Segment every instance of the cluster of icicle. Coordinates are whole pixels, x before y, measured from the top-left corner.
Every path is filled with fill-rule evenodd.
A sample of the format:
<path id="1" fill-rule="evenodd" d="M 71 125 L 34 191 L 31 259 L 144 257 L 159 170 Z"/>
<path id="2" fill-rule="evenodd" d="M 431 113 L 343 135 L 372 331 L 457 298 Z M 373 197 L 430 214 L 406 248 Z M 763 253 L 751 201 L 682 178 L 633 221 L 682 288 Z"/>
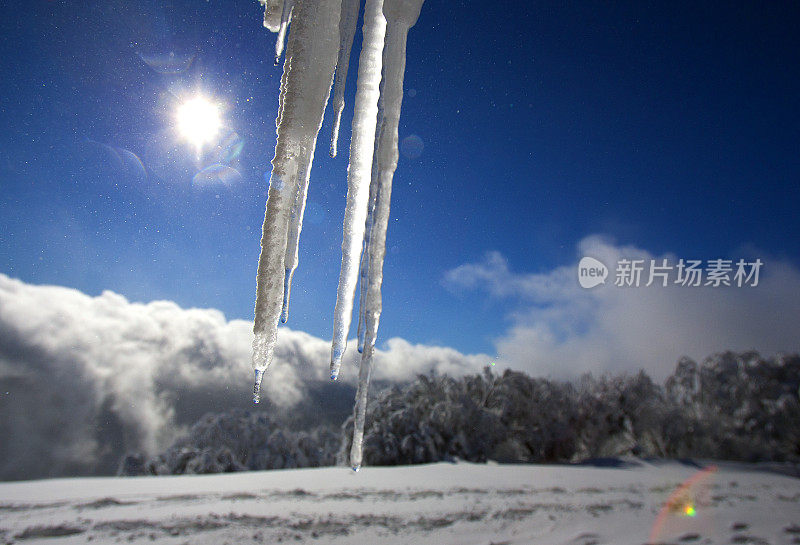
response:
<path id="1" fill-rule="evenodd" d="M 279 321 L 287 322 L 292 276 L 298 264 L 298 247 L 314 150 L 332 85 L 334 117 L 330 154 L 335 157 L 348 66 L 361 0 L 259 0 L 265 7 L 264 26 L 277 33 L 276 60 L 280 59 L 289 27 L 279 101 L 276 144 L 262 236 L 257 279 L 253 351 L 255 373 L 254 402 L 259 403 L 261 381 L 273 358 Z M 358 347 L 361 357 L 354 413 L 355 424 L 349 463 L 357 471 L 361 466 L 364 423 L 373 352 L 381 310 L 381 282 L 393 176 L 398 161 L 398 126 L 401 107 L 407 33 L 417 20 L 424 0 L 366 0 L 363 19 L 363 46 L 360 54 L 347 179 L 348 187 L 344 220 L 341 269 L 335 310 L 330 370 L 332 381 L 338 378 L 350 325 L 356 286 L 360 276 Z"/>

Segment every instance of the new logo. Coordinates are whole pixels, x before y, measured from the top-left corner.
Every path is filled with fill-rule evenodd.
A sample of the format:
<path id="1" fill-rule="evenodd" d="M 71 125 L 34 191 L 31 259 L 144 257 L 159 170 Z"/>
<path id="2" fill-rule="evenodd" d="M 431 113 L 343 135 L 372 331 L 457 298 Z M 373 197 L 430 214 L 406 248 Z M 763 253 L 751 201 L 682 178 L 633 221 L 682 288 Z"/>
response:
<path id="1" fill-rule="evenodd" d="M 600 284 L 605 284 L 605 280 L 608 275 L 608 269 L 603 263 L 596 259 L 588 256 L 582 258 L 578 265 L 578 280 L 582 288 L 588 289 L 596 286 Z"/>

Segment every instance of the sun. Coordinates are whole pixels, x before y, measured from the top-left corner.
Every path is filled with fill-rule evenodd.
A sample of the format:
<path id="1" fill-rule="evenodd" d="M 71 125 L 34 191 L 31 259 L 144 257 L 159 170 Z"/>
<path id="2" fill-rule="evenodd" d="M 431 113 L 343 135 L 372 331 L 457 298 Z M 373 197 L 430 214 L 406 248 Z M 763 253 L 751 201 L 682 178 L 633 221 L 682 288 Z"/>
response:
<path id="1" fill-rule="evenodd" d="M 213 140 L 221 128 L 221 118 L 218 106 L 202 96 L 198 96 L 179 104 L 176 117 L 179 131 L 182 136 L 194 144 L 199 152 L 203 145 Z"/>

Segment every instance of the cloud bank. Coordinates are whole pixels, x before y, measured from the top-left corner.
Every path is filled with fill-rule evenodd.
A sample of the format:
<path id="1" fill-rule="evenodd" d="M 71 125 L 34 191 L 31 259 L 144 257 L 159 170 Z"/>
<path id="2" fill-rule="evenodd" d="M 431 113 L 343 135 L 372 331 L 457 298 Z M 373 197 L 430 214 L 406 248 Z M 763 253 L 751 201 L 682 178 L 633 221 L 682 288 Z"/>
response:
<path id="1" fill-rule="evenodd" d="M 513 326 L 496 341 L 499 365 L 556 378 L 569 378 L 588 371 L 595 373 L 645 370 L 655 379 L 663 379 L 674 370 L 675 362 L 684 354 L 697 360 L 724 350 L 757 350 L 767 356 L 780 352 L 800 351 L 800 270 L 785 261 L 761 256 L 764 263 L 758 287 L 686 287 L 678 285 L 643 287 L 647 280 L 644 276 L 640 287 L 614 287 L 616 263 L 621 259 L 667 259 L 672 266 L 681 258 L 689 259 L 695 256 L 656 255 L 635 246 L 620 246 L 600 236 L 591 236 L 580 241 L 574 263 L 540 274 L 517 273 L 510 270 L 506 259 L 499 252 L 489 252 L 483 261 L 463 265 L 447 272 L 444 284 L 455 290 L 483 290 L 493 297 L 517 301 L 510 316 Z M 610 270 L 606 284 L 589 289 L 580 288 L 577 277 L 577 264 L 583 255 L 600 259 Z"/>
<path id="2" fill-rule="evenodd" d="M 0 479 L 10 479 L 114 472 L 123 453 L 137 451 L 152 454 L 168 446 L 183 429 L 205 413 L 251 407 L 252 373 L 250 362 L 253 323 L 240 320 L 227 321 L 221 312 L 210 309 L 184 309 L 171 302 L 133 303 L 108 290 L 95 298 L 70 288 L 30 285 L 0 274 Z M 351 343 L 339 384 L 328 384 L 329 342 L 289 328 L 281 328 L 275 360 L 264 381 L 262 409 L 319 420 L 330 410 L 341 419 L 352 407 L 357 354 Z M 389 339 L 377 353 L 374 380 L 399 381 L 433 370 L 457 375 L 477 371 L 490 360 L 484 355 L 465 355 L 448 348 L 413 345 L 401 339 Z"/>
<path id="3" fill-rule="evenodd" d="M 214 309 L 184 309 L 171 302 L 133 303 L 108 290 L 95 298 L 70 288 L 31 285 L 0 274 L 0 479 L 10 479 L 114 472 L 123 453 L 136 451 L 151 454 L 161 451 L 203 414 L 250 407 L 252 323 L 228 319 Z M 564 379 L 585 372 L 617 372 L 644 369 L 656 379 L 663 379 L 683 354 L 698 360 L 721 350 L 757 350 L 766 355 L 800 351 L 800 270 L 785 261 L 766 257 L 759 285 L 754 288 L 614 287 L 614 265 L 621 259 L 666 259 L 675 264 L 678 256 L 657 256 L 638 247 L 619 245 L 594 235 L 579 242 L 574 263 L 539 274 L 514 272 L 500 253 L 491 252 L 480 262 L 463 265 L 446 273 L 445 282 L 450 289 L 486 292 L 492 297 L 516 302 L 509 316 L 513 325 L 496 340 L 498 366 Z M 352 409 L 357 354 L 350 344 L 339 385 L 328 383 L 329 341 L 282 327 L 274 363 L 264 382 L 264 403 L 257 409 L 273 411 L 301 423 L 340 422 Z M 477 372 L 494 358 L 484 355 L 465 355 L 451 348 L 418 345 L 396 338 L 387 340 L 376 354 L 375 381 L 399 382 L 430 371 L 455 375 Z M 593 256 L 607 265 L 611 274 L 605 285 L 583 290 L 577 282 L 577 262 L 583 256 Z"/>

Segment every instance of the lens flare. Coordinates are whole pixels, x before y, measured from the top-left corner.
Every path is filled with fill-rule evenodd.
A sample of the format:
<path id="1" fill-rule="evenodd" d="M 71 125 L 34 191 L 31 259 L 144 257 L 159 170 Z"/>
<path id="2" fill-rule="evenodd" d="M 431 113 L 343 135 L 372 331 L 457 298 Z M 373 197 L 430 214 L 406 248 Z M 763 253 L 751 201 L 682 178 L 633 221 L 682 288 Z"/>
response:
<path id="1" fill-rule="evenodd" d="M 701 470 L 685 481 L 672 492 L 662 507 L 653 526 L 648 543 L 656 543 L 663 542 L 664 535 L 673 533 L 690 522 L 682 519 L 698 517 L 697 507 L 704 505 L 704 497 L 708 489 L 710 478 L 717 470 L 716 466 L 711 465 Z"/>
<path id="2" fill-rule="evenodd" d="M 222 126 L 219 107 L 205 98 L 198 96 L 183 103 L 178 107 L 177 118 L 178 129 L 181 135 L 194 144 L 198 151 L 202 149 L 203 145 L 212 141 L 217 135 Z"/>

